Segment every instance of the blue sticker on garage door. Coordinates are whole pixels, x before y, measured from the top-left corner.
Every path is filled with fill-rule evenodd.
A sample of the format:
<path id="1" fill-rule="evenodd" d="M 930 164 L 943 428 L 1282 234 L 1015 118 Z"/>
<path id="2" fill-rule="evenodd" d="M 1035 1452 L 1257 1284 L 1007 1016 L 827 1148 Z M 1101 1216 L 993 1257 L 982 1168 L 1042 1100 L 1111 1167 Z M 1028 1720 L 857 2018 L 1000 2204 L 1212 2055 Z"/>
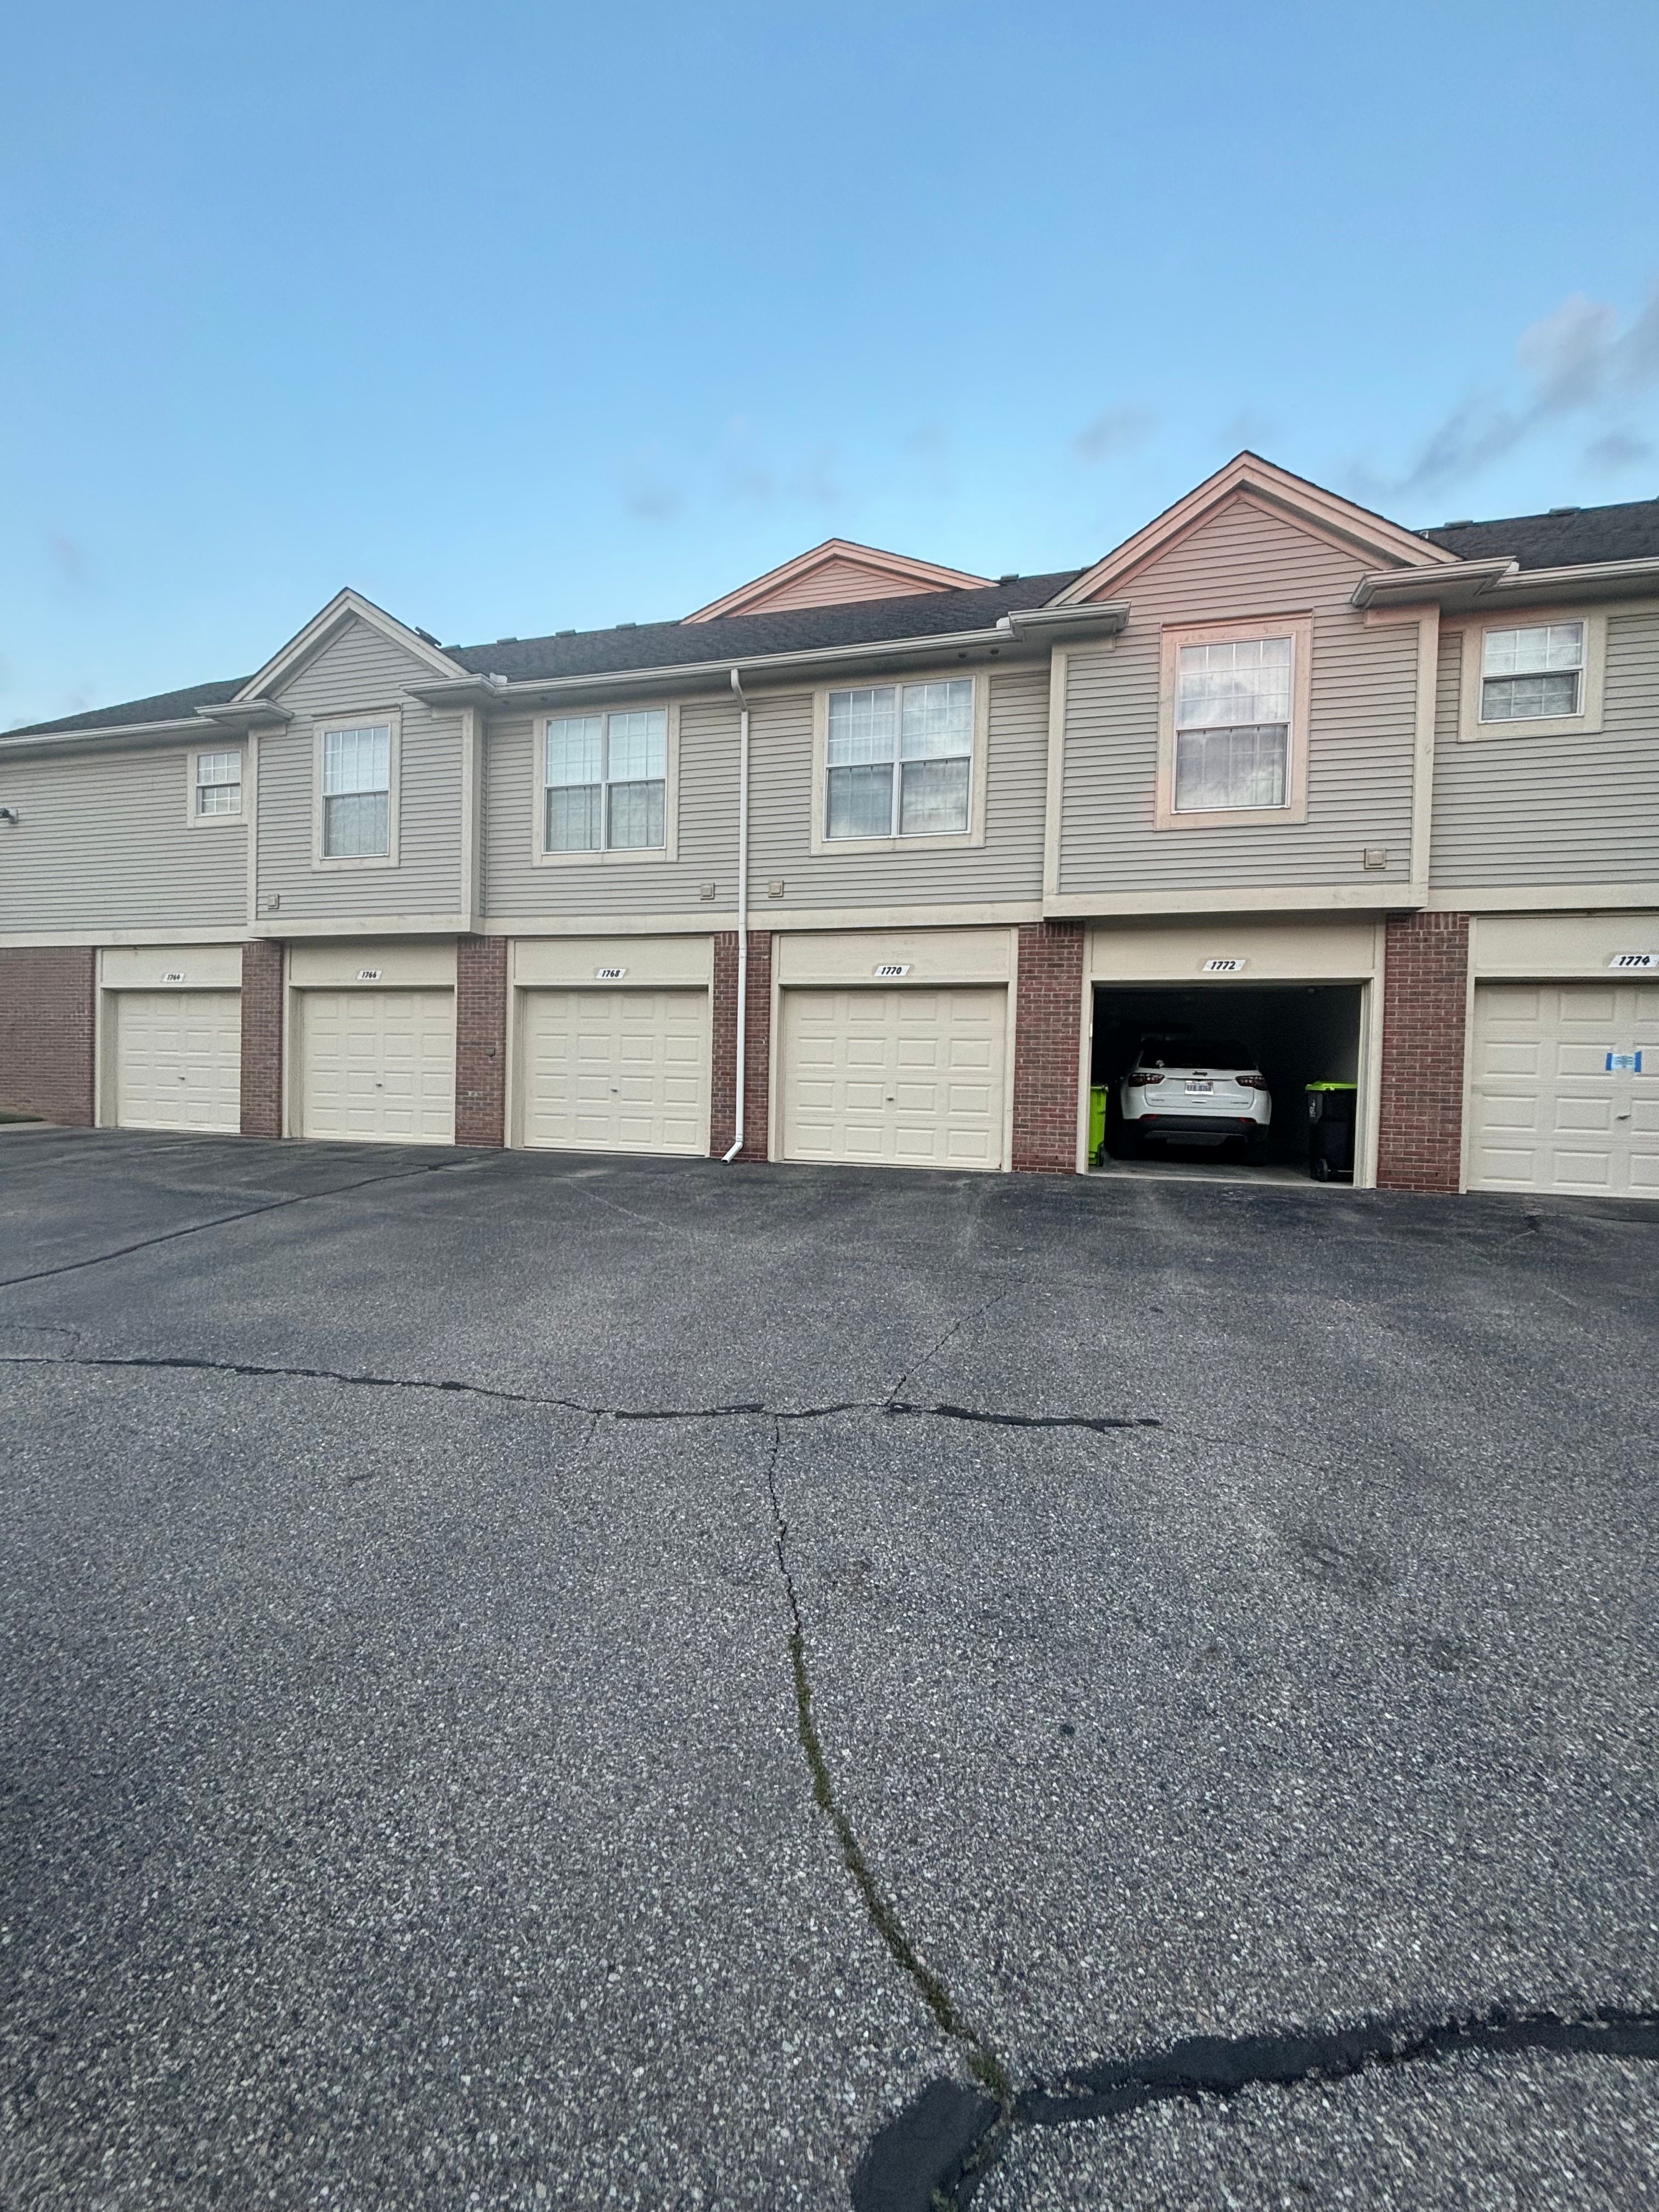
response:
<path id="1" fill-rule="evenodd" d="M 1606 1072 L 1627 1072 L 1641 1073 L 1643 1066 L 1643 1055 L 1641 1050 L 1632 1053 L 1608 1052 L 1606 1056 Z"/>

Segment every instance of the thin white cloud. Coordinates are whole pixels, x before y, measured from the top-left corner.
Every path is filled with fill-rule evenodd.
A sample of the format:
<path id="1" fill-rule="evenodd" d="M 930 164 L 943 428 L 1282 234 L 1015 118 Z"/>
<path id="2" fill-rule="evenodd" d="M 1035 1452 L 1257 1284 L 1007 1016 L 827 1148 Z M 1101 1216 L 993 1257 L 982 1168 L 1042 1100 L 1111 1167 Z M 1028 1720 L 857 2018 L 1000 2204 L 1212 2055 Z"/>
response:
<path id="1" fill-rule="evenodd" d="M 1587 452 L 1601 466 L 1626 466 L 1645 456 L 1645 443 L 1617 418 L 1659 385 L 1659 290 L 1656 287 L 1638 317 L 1622 328 L 1617 308 L 1576 292 L 1521 333 L 1515 356 L 1524 390 L 1513 398 L 1490 386 L 1462 399 L 1430 431 L 1407 469 L 1391 478 L 1364 469 L 1355 471 L 1372 490 L 1407 496 L 1425 494 L 1474 477 L 1543 430 L 1579 418 L 1597 433 Z"/>
<path id="2" fill-rule="evenodd" d="M 1105 410 L 1073 438 L 1073 450 L 1085 463 L 1096 464 L 1117 453 L 1133 452 L 1145 446 L 1156 425 L 1156 417 L 1148 409 L 1127 404 Z"/>

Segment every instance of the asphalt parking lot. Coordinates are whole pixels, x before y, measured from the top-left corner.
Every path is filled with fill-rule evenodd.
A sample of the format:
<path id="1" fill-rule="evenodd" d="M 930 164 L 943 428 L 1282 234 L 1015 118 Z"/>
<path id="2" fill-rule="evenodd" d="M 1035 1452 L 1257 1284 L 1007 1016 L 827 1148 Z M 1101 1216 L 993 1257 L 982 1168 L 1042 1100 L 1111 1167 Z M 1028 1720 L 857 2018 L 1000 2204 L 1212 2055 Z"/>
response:
<path id="1" fill-rule="evenodd" d="M 0 1133 L 0 1472 L 4 1494 L 0 2202 L 24 2208 L 830 2207 L 1138 2208 L 1606 2206 L 1659 2203 L 1659 1824 L 1653 1548 L 1659 1212 L 1631 1206 L 1401 1196 L 1123 1178 L 961 1178 L 10 1129 Z"/>

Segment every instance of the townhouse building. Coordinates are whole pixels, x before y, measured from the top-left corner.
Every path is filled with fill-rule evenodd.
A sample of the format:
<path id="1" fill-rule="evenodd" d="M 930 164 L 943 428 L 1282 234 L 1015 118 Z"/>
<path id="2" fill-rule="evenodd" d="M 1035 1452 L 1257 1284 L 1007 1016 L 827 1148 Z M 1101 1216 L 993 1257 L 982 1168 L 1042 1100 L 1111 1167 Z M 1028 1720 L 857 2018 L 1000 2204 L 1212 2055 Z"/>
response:
<path id="1" fill-rule="evenodd" d="M 1089 1164 L 1088 1095 L 1159 1024 L 1221 1022 L 1261 1054 L 1291 1136 L 1307 1080 L 1357 1084 L 1358 1184 L 1659 1195 L 1659 500 L 1411 532 L 1247 453 L 1088 568 L 992 580 L 834 540 L 678 620 L 450 647 L 346 590 L 255 673 L 12 732 L 0 740 L 0 1103 L 73 1123 L 256 1134 L 1076 1173 Z"/>

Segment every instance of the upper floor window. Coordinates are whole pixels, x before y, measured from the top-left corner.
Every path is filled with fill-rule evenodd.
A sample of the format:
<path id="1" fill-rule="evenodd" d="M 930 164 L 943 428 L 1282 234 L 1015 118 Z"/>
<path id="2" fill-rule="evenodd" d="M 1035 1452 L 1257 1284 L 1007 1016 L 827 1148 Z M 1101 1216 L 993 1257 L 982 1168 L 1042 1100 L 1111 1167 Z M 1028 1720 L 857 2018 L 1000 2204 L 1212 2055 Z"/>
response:
<path id="1" fill-rule="evenodd" d="M 195 818 L 240 816 L 241 811 L 242 757 L 239 750 L 204 751 L 196 755 L 192 810 Z"/>
<path id="2" fill-rule="evenodd" d="M 1293 679 L 1293 640 L 1283 635 L 1188 645 L 1179 649 L 1176 719 L 1175 806 L 1180 811 L 1283 807 L 1286 798 Z"/>
<path id="3" fill-rule="evenodd" d="M 1511 722 L 1577 716 L 1583 709 L 1585 664 L 1585 623 L 1578 620 L 1485 631 L 1482 646 L 1480 720 L 1483 722 Z"/>
<path id="4" fill-rule="evenodd" d="M 387 858 L 391 851 L 392 732 L 388 722 L 325 729 L 322 737 L 322 803 L 321 854 L 325 859 Z"/>
<path id="5" fill-rule="evenodd" d="M 1154 820 L 1158 829 L 1227 828 L 1254 817 L 1258 823 L 1295 823 L 1306 819 L 1312 620 L 1307 615 L 1164 628 L 1160 682 L 1158 769 Z"/>
<path id="6" fill-rule="evenodd" d="M 828 840 L 965 834 L 970 828 L 975 689 L 972 678 L 952 678 L 830 692 L 828 705 L 824 834 Z"/>
<path id="7" fill-rule="evenodd" d="M 667 843 L 667 710 L 647 708 L 549 719 L 545 729 L 544 840 L 547 854 L 662 850 Z"/>

